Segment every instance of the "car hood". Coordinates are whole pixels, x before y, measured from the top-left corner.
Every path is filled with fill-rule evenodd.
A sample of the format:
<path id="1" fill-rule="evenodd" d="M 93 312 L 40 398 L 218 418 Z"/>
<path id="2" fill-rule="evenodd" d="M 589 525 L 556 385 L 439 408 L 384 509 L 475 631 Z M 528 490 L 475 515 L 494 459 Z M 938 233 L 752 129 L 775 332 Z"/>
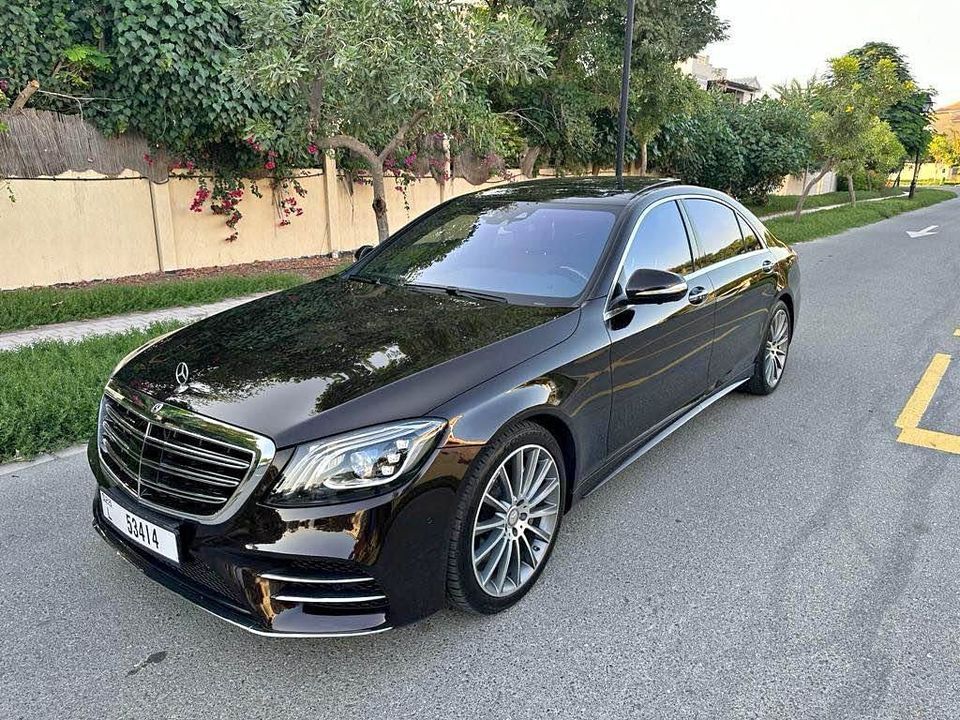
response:
<path id="1" fill-rule="evenodd" d="M 155 398 L 270 437 L 281 447 L 384 421 L 421 416 L 460 393 L 571 336 L 580 314 L 567 308 L 527 307 L 357 282 L 335 277 L 295 287 L 245 304 L 190 325 L 140 352 L 116 373 L 114 380 Z M 177 368 L 183 362 L 190 373 L 185 383 L 177 381 Z"/>

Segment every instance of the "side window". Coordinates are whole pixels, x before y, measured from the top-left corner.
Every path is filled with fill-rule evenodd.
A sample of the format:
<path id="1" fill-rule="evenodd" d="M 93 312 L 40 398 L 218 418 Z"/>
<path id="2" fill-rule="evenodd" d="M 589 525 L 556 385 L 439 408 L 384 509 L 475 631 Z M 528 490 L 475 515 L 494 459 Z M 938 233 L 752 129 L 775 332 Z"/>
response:
<path id="1" fill-rule="evenodd" d="M 743 253 L 743 239 L 735 213 L 728 207 L 720 203 L 703 199 L 683 200 L 688 216 L 699 240 L 703 254 L 702 265 L 710 265 Z"/>
<path id="2" fill-rule="evenodd" d="M 744 252 L 750 252 L 763 249 L 762 244 L 750 225 L 739 213 L 737 217 L 740 227 L 743 239 Z"/>
<path id="3" fill-rule="evenodd" d="M 657 206 L 650 210 L 644 218 L 633 240 L 624 263 L 623 274 L 620 281 L 622 287 L 633 271 L 641 268 L 667 270 L 680 274 L 692 272 L 693 266 L 691 250 L 685 226 L 678 206 L 674 200 Z"/>

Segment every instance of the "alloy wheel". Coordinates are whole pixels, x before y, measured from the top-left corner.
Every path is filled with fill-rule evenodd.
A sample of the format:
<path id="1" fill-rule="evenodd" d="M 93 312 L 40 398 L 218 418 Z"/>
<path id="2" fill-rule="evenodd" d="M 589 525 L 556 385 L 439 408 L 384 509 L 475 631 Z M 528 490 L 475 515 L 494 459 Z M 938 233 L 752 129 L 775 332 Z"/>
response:
<path id="1" fill-rule="evenodd" d="M 508 597 L 524 587 L 548 553 L 558 525 L 561 497 L 561 482 L 556 462 L 550 452 L 540 445 L 523 445 L 509 454 L 490 477 L 475 516 L 472 537 L 472 562 L 475 576 L 481 590 L 494 597 Z"/>
<path id="2" fill-rule="evenodd" d="M 789 319 L 786 309 L 779 307 L 771 320 L 765 346 L 764 365 L 764 374 L 767 385 L 772 388 L 778 384 L 782 376 L 785 366 L 789 342 Z"/>

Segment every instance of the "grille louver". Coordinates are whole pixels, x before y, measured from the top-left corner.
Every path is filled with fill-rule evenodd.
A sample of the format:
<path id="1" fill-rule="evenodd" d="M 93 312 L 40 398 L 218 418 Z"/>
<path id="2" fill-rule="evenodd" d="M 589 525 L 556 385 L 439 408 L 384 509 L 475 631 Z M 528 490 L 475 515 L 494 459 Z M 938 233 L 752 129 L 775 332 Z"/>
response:
<path id="1" fill-rule="evenodd" d="M 210 516 L 222 509 L 232 498 L 241 484 L 254 470 L 257 460 L 255 452 L 222 439 L 205 435 L 156 421 L 105 394 L 102 407 L 99 443 L 101 460 L 119 482 L 131 493 L 149 504 L 183 515 Z"/>

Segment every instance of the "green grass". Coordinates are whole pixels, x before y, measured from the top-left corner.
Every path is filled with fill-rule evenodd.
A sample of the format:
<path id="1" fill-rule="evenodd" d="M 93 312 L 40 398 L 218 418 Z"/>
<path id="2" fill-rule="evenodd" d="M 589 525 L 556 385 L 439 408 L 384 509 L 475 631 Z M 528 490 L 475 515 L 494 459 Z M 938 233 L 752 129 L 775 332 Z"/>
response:
<path id="1" fill-rule="evenodd" d="M 760 218 L 768 215 L 795 210 L 798 196 L 794 195 L 779 196 L 771 195 L 765 205 L 758 205 L 747 203 L 746 206 Z M 804 209 L 809 209 L 847 203 L 851 200 L 847 190 L 818 195 L 809 196 L 804 204 Z M 907 188 L 887 188 L 877 191 L 857 191 L 858 201 L 901 194 Z"/>
<path id="2" fill-rule="evenodd" d="M 906 198 L 889 199 L 883 202 L 860 204 L 856 207 L 850 206 L 804 215 L 796 221 L 791 217 L 775 218 L 764 223 L 777 238 L 789 244 L 806 241 L 835 234 L 848 229 L 864 226 L 881 220 L 957 197 L 955 193 L 943 190 L 919 189 L 912 201 Z"/>
<path id="3" fill-rule="evenodd" d="M 4 291 L 0 293 L 0 333 L 40 325 L 187 305 L 201 304 L 261 292 L 287 288 L 304 282 L 304 277 L 294 273 L 275 273 L 248 276 L 228 275 L 205 278 L 178 280 L 163 280 L 143 285 L 102 284 L 86 288 L 40 288 Z"/>
<path id="4" fill-rule="evenodd" d="M 113 335 L 94 337 L 75 343 L 45 342 L 16 350 L 0 353 L 0 463 L 28 458 L 40 453 L 52 451 L 89 438 L 95 431 L 99 401 L 105 384 L 116 363 L 129 352 L 153 337 L 177 327 L 178 323 L 163 323 L 146 329 Z"/>

